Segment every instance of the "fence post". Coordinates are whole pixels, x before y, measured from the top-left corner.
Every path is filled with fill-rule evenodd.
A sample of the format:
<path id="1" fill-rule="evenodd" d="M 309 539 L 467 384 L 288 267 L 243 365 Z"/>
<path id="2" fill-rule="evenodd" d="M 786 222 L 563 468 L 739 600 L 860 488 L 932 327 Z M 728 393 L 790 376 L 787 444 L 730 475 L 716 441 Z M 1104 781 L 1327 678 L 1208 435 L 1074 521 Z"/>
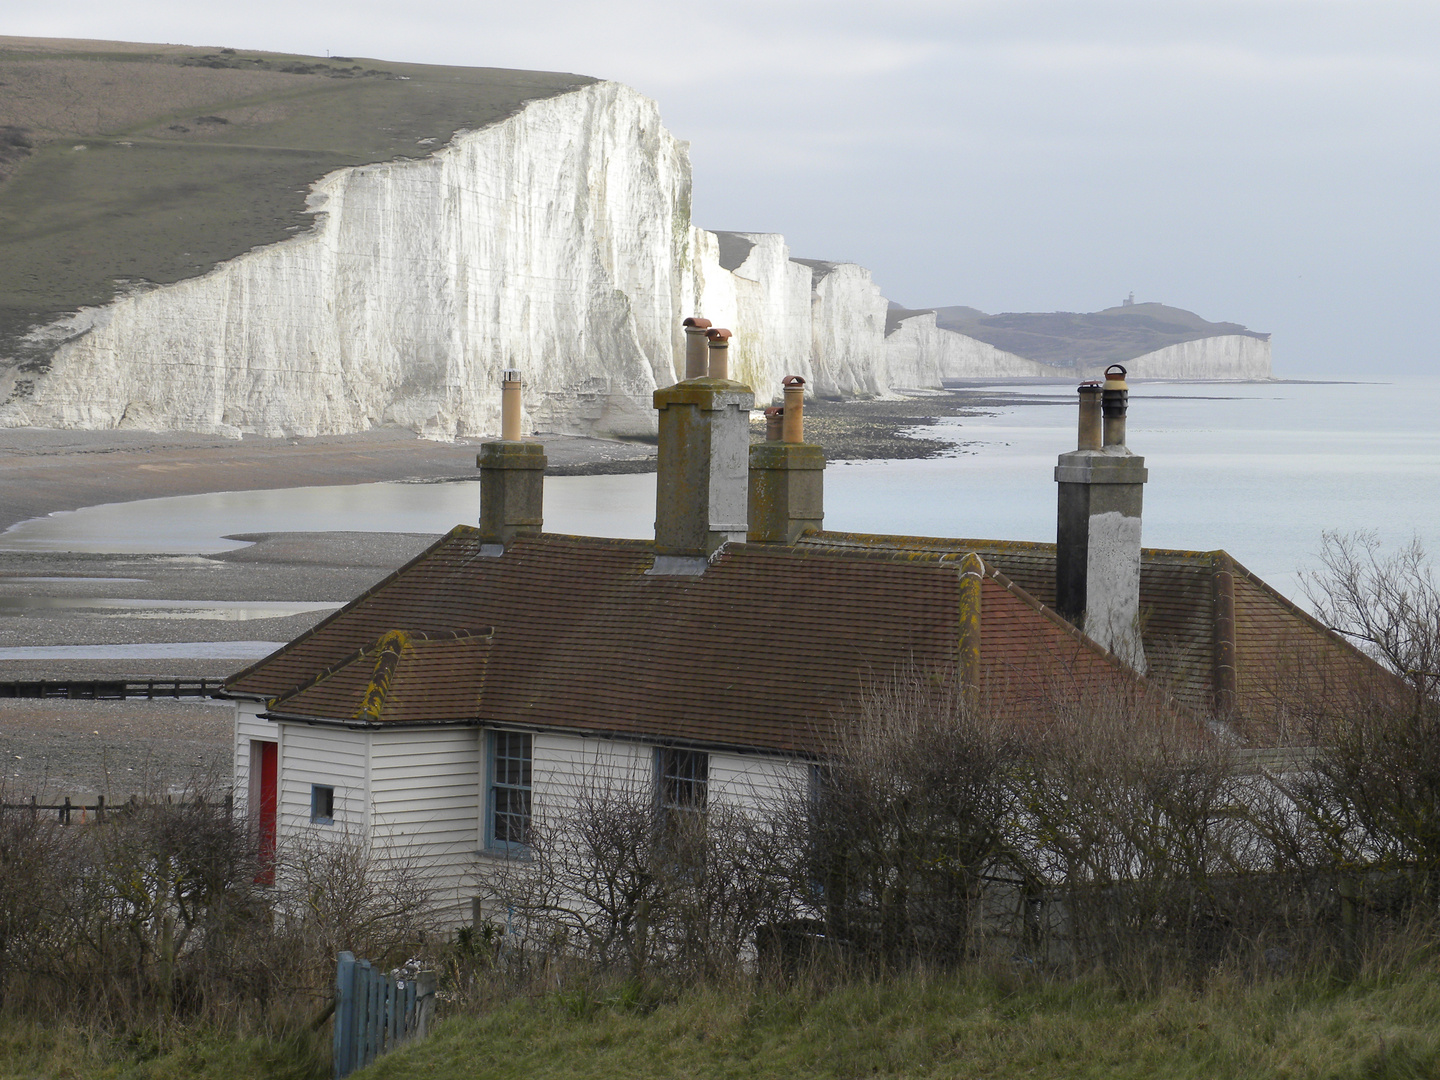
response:
<path id="1" fill-rule="evenodd" d="M 387 999 L 386 1020 L 386 1048 L 387 1052 L 394 1049 L 399 1043 L 401 1031 L 400 1024 L 400 1009 L 403 992 L 396 980 L 388 977 L 385 982 L 385 990 Z"/>
<path id="2" fill-rule="evenodd" d="M 67 796 L 60 811 L 60 819 L 62 824 L 69 825 L 71 813 L 71 799 Z"/>
<path id="3" fill-rule="evenodd" d="M 98 826 L 104 824 L 105 801 L 105 795 L 101 794 L 97 797 L 96 816 L 96 822 Z"/>
<path id="4" fill-rule="evenodd" d="M 426 1038 L 433 1013 L 434 998 L 438 976 L 433 972 L 421 972 L 417 977 L 416 1029 L 415 1038 Z"/>
<path id="5" fill-rule="evenodd" d="M 373 1010 L 373 981 L 369 962 L 363 959 L 357 961 L 357 1005 L 355 1066 L 360 1069 L 369 1063 L 372 1040 L 371 1031 L 371 1014 Z"/>
<path id="6" fill-rule="evenodd" d="M 370 1007 L 368 1019 L 368 1039 L 366 1065 L 371 1063 L 384 1052 L 384 1011 L 385 989 L 383 976 L 370 965 L 368 973 L 370 981 Z"/>
<path id="7" fill-rule="evenodd" d="M 354 984 L 356 963 L 354 955 L 346 950 L 338 954 L 336 989 L 336 1005 L 333 1038 L 333 1074 L 336 1080 L 341 1080 L 354 1070 L 353 1052 L 355 1012 Z"/>
<path id="8" fill-rule="evenodd" d="M 415 979 L 411 978 L 400 983 L 400 1041 L 407 1044 L 415 1035 Z"/>

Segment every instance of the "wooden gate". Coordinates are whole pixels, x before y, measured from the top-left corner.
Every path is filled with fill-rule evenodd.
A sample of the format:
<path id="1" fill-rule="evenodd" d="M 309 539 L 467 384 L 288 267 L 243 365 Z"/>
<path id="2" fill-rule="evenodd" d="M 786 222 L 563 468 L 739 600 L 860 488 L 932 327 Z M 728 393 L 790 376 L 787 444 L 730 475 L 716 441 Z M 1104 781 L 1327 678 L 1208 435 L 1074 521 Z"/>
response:
<path id="1" fill-rule="evenodd" d="M 435 973 L 422 972 L 411 978 L 396 978 L 374 969 L 370 961 L 357 959 L 347 951 L 339 954 L 337 968 L 336 1005 L 334 1024 L 334 1077 L 338 1080 L 371 1063 L 379 1056 L 410 1040 L 423 1038 L 427 1032 L 433 1008 L 435 985 Z"/>

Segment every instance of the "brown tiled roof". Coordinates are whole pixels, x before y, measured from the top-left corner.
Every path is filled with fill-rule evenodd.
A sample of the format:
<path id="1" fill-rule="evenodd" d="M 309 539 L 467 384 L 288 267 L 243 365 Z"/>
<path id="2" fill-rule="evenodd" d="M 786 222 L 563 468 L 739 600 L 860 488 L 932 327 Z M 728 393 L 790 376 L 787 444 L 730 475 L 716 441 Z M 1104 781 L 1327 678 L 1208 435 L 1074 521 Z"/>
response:
<path id="1" fill-rule="evenodd" d="M 649 577 L 654 555 L 646 542 L 546 535 L 516 540 L 499 558 L 482 555 L 478 530 L 460 526 L 407 566 L 283 649 L 230 679 L 231 693 L 274 699 L 330 667 L 336 673 L 275 707 L 291 716 L 303 699 L 335 716 L 356 699 L 364 663 L 346 658 L 398 626 L 423 633 L 493 626 L 483 686 L 472 719 L 479 723 L 556 726 L 579 731 L 781 751 L 814 751 L 831 721 L 851 714 L 857 694 L 871 683 L 910 669 L 954 675 L 964 627 L 963 559 L 953 553 L 735 545 L 724 550 L 701 577 Z M 1053 691 L 1061 679 L 1086 684 L 1123 677 L 1116 661 L 987 565 L 980 587 L 980 674 L 1020 695 Z M 319 701 L 322 685 L 341 676 L 340 667 L 358 668 L 333 700 Z M 459 719 L 464 706 L 452 701 L 445 718 Z M 407 703 L 405 717 L 420 715 Z"/>
<path id="2" fill-rule="evenodd" d="M 365 648 L 356 651 L 274 700 L 269 710 L 273 716 L 321 719 L 359 725 L 400 725 L 472 722 L 479 707 L 493 632 L 487 628 L 480 631 L 390 631 Z"/>
<path id="3" fill-rule="evenodd" d="M 1374 678 L 1377 666 L 1351 645 L 1221 551 L 1201 552 L 1161 549 L 1143 549 L 1141 576 L 1141 616 L 1149 679 L 1163 681 L 1179 703 L 1202 714 L 1214 708 L 1216 632 L 1215 575 L 1223 565 L 1234 572 L 1237 687 L 1236 711 L 1246 719 L 1245 734 L 1262 743 L 1286 736 L 1270 722 L 1280 682 L 1304 679 L 1308 693 L 1319 695 L 1336 684 L 1337 668 Z M 1035 542 L 910 537 L 818 532 L 803 536 L 800 547 L 815 546 L 828 550 L 921 551 L 933 554 L 974 552 L 1045 606 L 1055 603 L 1055 545 Z"/>

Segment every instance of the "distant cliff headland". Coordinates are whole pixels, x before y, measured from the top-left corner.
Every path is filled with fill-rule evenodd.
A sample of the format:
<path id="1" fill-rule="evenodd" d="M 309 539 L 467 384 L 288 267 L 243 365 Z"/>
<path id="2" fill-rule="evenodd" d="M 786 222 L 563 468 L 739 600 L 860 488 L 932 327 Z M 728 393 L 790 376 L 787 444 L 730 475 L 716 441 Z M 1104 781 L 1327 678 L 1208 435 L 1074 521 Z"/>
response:
<path id="1" fill-rule="evenodd" d="M 781 235 L 700 230 L 691 223 L 688 149 L 662 126 L 656 104 L 623 85 L 570 74 L 442 67 L 155 45 L 0 38 L 0 425 L 303 435 L 336 434 L 394 425 L 443 438 L 497 431 L 499 370 L 519 367 L 530 387 L 526 425 L 537 430 L 610 435 L 653 434 L 652 389 L 675 380 L 682 316 L 697 313 L 735 330 L 732 371 L 763 394 L 785 374 L 800 373 L 821 396 L 884 395 L 954 379 L 1087 376 L 1119 359 L 1139 378 L 1269 378 L 1269 336 L 1155 304 L 1129 304 L 1090 315 L 987 315 L 969 308 L 896 309 L 859 265 L 794 258 Z"/>

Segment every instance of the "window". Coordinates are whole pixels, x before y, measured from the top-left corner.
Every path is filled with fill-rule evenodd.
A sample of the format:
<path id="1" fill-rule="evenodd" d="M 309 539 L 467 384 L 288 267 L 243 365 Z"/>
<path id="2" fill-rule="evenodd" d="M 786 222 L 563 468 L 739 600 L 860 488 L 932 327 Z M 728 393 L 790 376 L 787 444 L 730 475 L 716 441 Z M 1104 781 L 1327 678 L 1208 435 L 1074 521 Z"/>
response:
<path id="1" fill-rule="evenodd" d="M 334 786 L 312 785 L 311 810 L 311 819 L 312 823 L 327 825 L 334 824 Z"/>
<path id="2" fill-rule="evenodd" d="M 522 853 L 528 848 L 531 819 L 532 736 L 527 733 L 503 731 L 490 732 L 489 749 L 489 793 L 487 801 L 487 827 L 486 846 L 492 849 L 512 853 Z"/>
<path id="3" fill-rule="evenodd" d="M 699 812 L 705 810 L 708 784 L 708 753 L 697 751 L 663 748 L 658 751 L 658 798 L 662 813 L 668 815 L 678 812 Z"/>

